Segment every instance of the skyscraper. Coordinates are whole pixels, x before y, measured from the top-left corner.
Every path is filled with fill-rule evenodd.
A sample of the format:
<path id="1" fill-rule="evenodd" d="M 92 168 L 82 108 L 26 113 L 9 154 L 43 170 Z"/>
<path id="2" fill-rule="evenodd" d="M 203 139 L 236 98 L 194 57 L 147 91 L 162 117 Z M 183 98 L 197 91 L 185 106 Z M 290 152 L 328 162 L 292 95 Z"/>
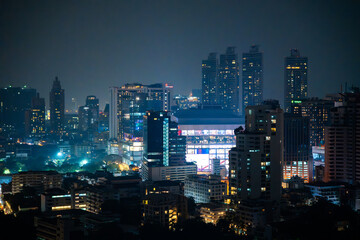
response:
<path id="1" fill-rule="evenodd" d="M 296 176 L 301 177 L 304 181 L 308 183 L 312 181 L 313 162 L 312 161 L 310 139 L 310 129 L 309 118 L 305 117 L 299 114 L 284 113 L 284 153 L 283 176 L 284 181 L 292 177 Z"/>
<path id="2" fill-rule="evenodd" d="M 116 139 L 121 143 L 122 155 L 124 162 L 130 164 L 140 164 L 143 157 L 143 117 L 147 110 L 158 111 L 169 111 L 171 103 L 171 92 L 172 86 L 165 84 L 160 84 L 144 85 L 135 83 L 133 84 L 126 84 L 121 87 L 114 87 L 110 88 L 110 100 L 109 123 L 109 133 L 110 139 Z"/>
<path id="3" fill-rule="evenodd" d="M 61 88 L 61 86 L 60 82 L 57 77 L 56 77 L 53 83 L 52 90 L 51 88 L 50 95 L 50 122 L 51 132 L 58 135 L 62 133 L 64 126 L 64 118 L 65 102 L 64 89 Z"/>
<path id="4" fill-rule="evenodd" d="M 360 93 L 359 88 L 354 88 L 352 92 L 342 94 L 343 98 L 343 102 L 337 102 L 335 106 L 337 106 L 331 110 L 331 121 L 330 126 L 325 127 L 325 181 L 339 181 L 346 182 L 351 184 L 360 183 Z"/>
<path id="5" fill-rule="evenodd" d="M 262 105 L 254 106 L 249 106 L 246 108 L 245 125 L 245 130 L 241 127 L 235 130 L 236 140 L 236 147 L 230 150 L 229 173 L 229 182 L 230 194 L 234 202 L 242 200 L 254 199 L 271 200 L 279 201 L 281 194 L 281 182 L 282 176 L 281 169 L 281 165 L 283 161 L 283 112 L 278 102 L 274 101 L 265 101 Z"/>
<path id="6" fill-rule="evenodd" d="M 307 79 L 308 59 L 309 58 L 300 56 L 299 50 L 295 49 L 291 49 L 290 53 L 292 54 L 288 57 L 285 57 L 285 63 L 284 96 L 284 108 L 285 112 L 291 112 L 291 104 L 295 101 L 307 98 L 308 94 L 308 83 Z"/>
<path id="7" fill-rule="evenodd" d="M 309 99 L 294 100 L 292 104 L 291 103 L 292 109 L 293 114 L 300 114 L 304 117 L 309 118 L 310 124 L 310 146 L 320 146 L 324 145 L 324 140 L 325 128 L 330 122 L 330 111 L 334 106 L 334 101 L 329 99 L 307 98 Z"/>
<path id="8" fill-rule="evenodd" d="M 224 109 L 231 110 L 235 113 L 240 114 L 240 97 L 239 74 L 239 69 L 238 56 L 235 52 L 235 47 L 228 47 L 225 54 L 221 54 L 220 57 L 219 73 L 217 89 L 217 104 L 221 105 Z"/>
<path id="9" fill-rule="evenodd" d="M 210 53 L 207 60 L 203 60 L 202 63 L 202 104 L 205 105 L 214 105 L 218 104 L 217 101 L 217 76 L 218 64 L 217 57 L 216 53 Z"/>
<path id="10" fill-rule="evenodd" d="M 35 136 L 40 136 L 45 133 L 45 100 L 44 98 L 40 98 L 39 93 L 38 93 L 36 97 L 32 99 L 31 103 L 30 118 L 30 135 Z"/>
<path id="11" fill-rule="evenodd" d="M 14 87 L 10 86 L 0 90 L 0 125 L 5 125 L 12 126 L 16 132 L 17 136 L 23 136 L 25 129 L 25 112 L 31 109 L 32 100 L 36 95 L 36 90 L 26 87 L 28 86 L 20 87 Z"/>
<path id="12" fill-rule="evenodd" d="M 156 181 L 161 180 L 184 181 L 187 175 L 197 173 L 197 168 L 195 164 L 185 162 L 186 146 L 186 137 L 180 135 L 177 123 L 173 121 L 170 112 L 160 111 L 148 111 L 144 117 L 144 156 L 141 167 L 141 175 L 143 180 L 147 180 Z"/>
<path id="13" fill-rule="evenodd" d="M 243 53 L 242 60 L 242 97 L 243 101 L 242 110 L 242 115 L 245 115 L 245 108 L 248 106 L 252 106 L 261 104 L 263 100 L 263 53 L 259 51 L 259 45 L 251 45 L 249 53 Z"/>
<path id="14" fill-rule="evenodd" d="M 142 137 L 143 131 L 143 117 L 147 110 L 160 111 L 169 111 L 171 98 L 170 95 L 172 86 L 165 84 L 160 84 L 144 85 L 136 83 L 132 84 L 126 84 L 120 88 L 116 87 L 110 88 L 111 97 L 110 102 L 110 118 L 109 123 L 110 138 L 117 138 L 121 139 L 128 138 L 135 138 Z"/>
<path id="15" fill-rule="evenodd" d="M 149 162 L 161 165 L 162 166 L 168 166 L 181 165 L 185 164 L 186 144 L 186 137 L 179 135 L 178 127 L 177 123 L 171 120 L 170 112 L 166 112 L 160 111 L 156 112 L 152 111 L 148 111 L 144 118 L 144 159 Z"/>

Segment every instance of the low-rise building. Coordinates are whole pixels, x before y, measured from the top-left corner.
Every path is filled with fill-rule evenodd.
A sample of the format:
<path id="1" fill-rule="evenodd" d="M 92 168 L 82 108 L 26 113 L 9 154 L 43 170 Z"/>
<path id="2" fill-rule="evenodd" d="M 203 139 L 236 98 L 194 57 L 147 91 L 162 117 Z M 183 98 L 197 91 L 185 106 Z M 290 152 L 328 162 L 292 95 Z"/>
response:
<path id="1" fill-rule="evenodd" d="M 217 175 L 199 175 L 193 174 L 195 175 L 190 175 L 186 178 L 184 188 L 185 196 L 194 198 L 195 203 L 208 203 L 214 201 L 223 201 L 226 196 L 226 183 L 221 182 L 221 177 Z"/>
<path id="2" fill-rule="evenodd" d="M 329 183 L 317 182 L 319 183 L 308 184 L 304 186 L 308 188 L 309 188 L 311 193 L 314 198 L 323 198 L 332 203 L 336 205 L 340 205 L 340 197 L 341 193 L 345 188 L 346 187 L 342 184 L 336 183 Z"/>
<path id="3" fill-rule="evenodd" d="M 12 192 L 13 194 L 21 192 L 21 190 L 25 187 L 30 187 L 34 188 L 40 193 L 44 191 L 45 190 L 53 188 L 61 188 L 62 182 L 62 175 L 55 171 L 29 171 L 25 172 L 20 172 L 12 176 Z"/>
<path id="4" fill-rule="evenodd" d="M 162 193 L 160 194 L 150 194 L 146 196 L 143 200 L 142 217 L 142 225 L 147 223 L 154 224 L 158 224 L 169 229 L 173 229 L 178 222 L 187 219 L 187 198 L 181 195 L 166 193 Z"/>
<path id="5" fill-rule="evenodd" d="M 142 178 L 145 182 L 146 180 L 155 181 L 160 181 L 167 180 L 176 181 L 180 181 L 184 182 L 185 179 L 187 175 L 196 174 L 197 172 L 197 167 L 196 165 L 192 163 L 188 163 L 184 165 L 172 166 L 150 166 L 146 163 L 143 163 L 141 170 Z"/>
<path id="6" fill-rule="evenodd" d="M 218 220 L 223 217 L 225 216 L 228 206 L 223 204 L 219 204 L 209 203 L 207 204 L 203 204 L 200 208 L 200 215 L 204 222 L 207 223 L 217 224 Z"/>

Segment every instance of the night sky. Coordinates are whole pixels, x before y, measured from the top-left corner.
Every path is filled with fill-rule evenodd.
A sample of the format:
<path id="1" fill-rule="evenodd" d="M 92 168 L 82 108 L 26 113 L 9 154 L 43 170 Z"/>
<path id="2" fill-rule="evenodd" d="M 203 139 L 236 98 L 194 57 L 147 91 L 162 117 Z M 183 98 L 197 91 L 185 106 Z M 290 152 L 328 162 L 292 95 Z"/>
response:
<path id="1" fill-rule="evenodd" d="M 30 1 L 0 0 L 0 87 L 28 85 L 39 90 L 41 96 L 46 98 L 47 106 L 50 88 L 54 77 L 58 76 L 65 91 L 67 108 L 72 97 L 76 98 L 79 105 L 84 105 L 86 95 L 95 95 L 100 98 L 101 108 L 108 100 L 108 86 L 120 86 L 126 83 L 140 82 L 146 84 L 160 82 L 174 83 L 176 93 L 187 94 L 194 88 L 201 88 L 201 60 L 207 58 L 209 52 L 224 53 L 227 46 L 236 46 L 238 54 L 248 50 L 251 44 L 259 44 L 264 54 L 264 97 L 283 100 L 283 73 L 284 57 L 289 55 L 289 48 L 298 48 L 301 54 L 309 58 L 309 95 L 321 97 L 339 91 L 341 83 L 360 85 L 360 1 L 304 1 L 220 1 L 117 1 L 103 0 L 93 1 L 37 0 Z"/>

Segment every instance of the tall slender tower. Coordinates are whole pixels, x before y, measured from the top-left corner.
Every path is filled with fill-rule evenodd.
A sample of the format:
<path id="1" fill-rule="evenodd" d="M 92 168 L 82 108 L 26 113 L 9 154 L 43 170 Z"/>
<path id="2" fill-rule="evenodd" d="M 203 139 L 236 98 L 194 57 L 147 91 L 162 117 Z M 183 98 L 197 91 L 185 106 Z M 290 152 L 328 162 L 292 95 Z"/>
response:
<path id="1" fill-rule="evenodd" d="M 218 82 L 218 89 L 217 98 L 218 104 L 222 106 L 224 109 L 231 110 L 235 113 L 240 114 L 240 94 L 239 89 L 240 91 L 239 80 L 239 69 L 238 56 L 235 52 L 235 47 L 228 47 L 225 54 L 220 55 L 219 77 Z"/>
<path id="2" fill-rule="evenodd" d="M 30 134 L 33 136 L 38 136 L 44 134 L 45 134 L 45 99 L 40 97 L 38 92 L 36 97 L 32 99 L 31 103 L 30 118 Z"/>
<path id="3" fill-rule="evenodd" d="M 51 88 L 50 95 L 50 122 L 51 132 L 59 135 L 62 133 L 64 126 L 64 114 L 65 106 L 64 89 L 61 88 L 61 86 L 60 82 L 57 77 L 56 77 L 53 83 L 52 90 Z"/>
<path id="4" fill-rule="evenodd" d="M 259 51 L 259 45 L 252 45 L 249 52 L 243 53 L 242 60 L 242 96 L 243 100 L 242 113 L 243 117 L 245 114 L 245 108 L 248 106 L 260 105 L 263 100 L 263 53 Z"/>
<path id="5" fill-rule="evenodd" d="M 308 58 L 300 56 L 299 50 L 295 49 L 291 49 L 291 54 L 289 57 L 285 57 L 285 72 L 284 91 L 285 89 L 284 96 L 284 104 L 285 112 L 291 112 L 291 104 L 297 101 L 302 99 L 307 98 L 308 94 L 307 72 L 308 66 Z"/>
<path id="6" fill-rule="evenodd" d="M 202 63 L 202 104 L 205 105 L 216 105 L 217 103 L 216 95 L 217 91 L 217 67 L 218 69 L 217 57 L 216 53 L 210 53 L 207 60 L 203 60 Z"/>

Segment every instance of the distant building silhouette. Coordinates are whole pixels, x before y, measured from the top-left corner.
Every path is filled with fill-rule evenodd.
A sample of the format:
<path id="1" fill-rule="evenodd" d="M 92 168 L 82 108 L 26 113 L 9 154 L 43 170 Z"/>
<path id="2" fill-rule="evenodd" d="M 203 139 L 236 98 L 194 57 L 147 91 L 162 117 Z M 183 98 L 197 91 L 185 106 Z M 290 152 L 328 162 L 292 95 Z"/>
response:
<path id="1" fill-rule="evenodd" d="M 25 132 L 25 115 L 26 111 L 31 109 L 32 100 L 36 95 L 36 90 L 25 86 L 23 87 L 14 87 L 10 86 L 0 90 L 0 125 L 5 125 L 12 126 L 15 131 L 17 136 L 22 136 Z"/>
<path id="2" fill-rule="evenodd" d="M 243 102 L 242 111 L 242 115 L 245 115 L 245 108 L 248 106 L 260 105 L 263 101 L 263 53 L 259 51 L 259 45 L 252 45 L 249 52 L 243 53 L 242 58 L 242 96 Z"/>
<path id="3" fill-rule="evenodd" d="M 221 105 L 225 110 L 231 110 L 235 113 L 240 114 L 240 97 L 239 74 L 239 67 L 238 56 L 235 51 L 235 47 L 228 47 L 225 54 L 221 54 L 220 57 L 219 72 L 217 92 L 217 104 Z"/>
<path id="4" fill-rule="evenodd" d="M 210 53 L 207 60 L 203 60 L 202 63 L 202 104 L 205 105 L 214 105 L 218 104 L 217 101 L 217 80 L 218 66 L 218 62 L 216 53 Z"/>
<path id="5" fill-rule="evenodd" d="M 61 86 L 60 82 L 57 77 L 56 77 L 53 83 L 52 90 L 51 88 L 50 95 L 50 122 L 51 132 L 59 135 L 63 132 L 64 128 L 64 120 L 65 102 L 64 89 L 61 88 Z"/>

